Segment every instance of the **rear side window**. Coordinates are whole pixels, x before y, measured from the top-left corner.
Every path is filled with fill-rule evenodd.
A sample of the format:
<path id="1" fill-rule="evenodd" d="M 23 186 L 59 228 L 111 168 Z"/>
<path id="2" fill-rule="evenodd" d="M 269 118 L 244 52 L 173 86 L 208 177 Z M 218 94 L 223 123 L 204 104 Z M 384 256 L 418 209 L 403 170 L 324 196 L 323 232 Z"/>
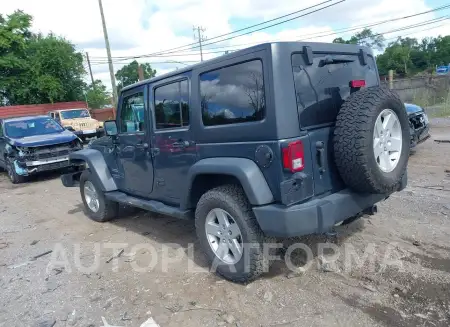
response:
<path id="1" fill-rule="evenodd" d="M 156 129 L 176 128 L 189 126 L 189 97 L 188 80 L 183 80 L 155 88 L 155 113 Z"/>
<path id="2" fill-rule="evenodd" d="M 255 60 L 204 73 L 200 75 L 200 85 L 202 116 L 203 124 L 207 126 L 230 124 L 246 122 L 258 121 L 264 118 L 266 108 L 264 88 L 263 71 L 263 66 L 261 60 Z"/>
<path id="3" fill-rule="evenodd" d="M 292 64 L 298 112 L 301 126 L 306 127 L 334 122 L 341 106 L 346 98 L 355 90 L 350 87 L 351 80 L 365 80 L 367 87 L 378 85 L 378 77 L 374 59 L 369 55 L 367 65 L 363 65 L 358 54 L 333 54 L 313 53 L 313 65 L 306 65 L 303 54 L 297 53 L 292 55 Z"/>

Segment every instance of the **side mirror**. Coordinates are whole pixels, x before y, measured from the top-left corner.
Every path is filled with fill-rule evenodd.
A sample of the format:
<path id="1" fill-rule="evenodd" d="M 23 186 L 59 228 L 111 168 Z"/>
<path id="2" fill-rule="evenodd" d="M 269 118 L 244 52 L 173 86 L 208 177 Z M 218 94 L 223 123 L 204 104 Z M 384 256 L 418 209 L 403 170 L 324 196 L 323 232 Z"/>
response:
<path id="1" fill-rule="evenodd" d="M 104 129 L 105 133 L 107 136 L 111 136 L 113 137 L 118 135 L 118 131 L 116 121 L 114 120 L 104 121 Z"/>
<path id="2" fill-rule="evenodd" d="M 63 128 L 69 131 L 74 132 L 75 131 L 73 127 L 71 126 L 66 126 Z"/>

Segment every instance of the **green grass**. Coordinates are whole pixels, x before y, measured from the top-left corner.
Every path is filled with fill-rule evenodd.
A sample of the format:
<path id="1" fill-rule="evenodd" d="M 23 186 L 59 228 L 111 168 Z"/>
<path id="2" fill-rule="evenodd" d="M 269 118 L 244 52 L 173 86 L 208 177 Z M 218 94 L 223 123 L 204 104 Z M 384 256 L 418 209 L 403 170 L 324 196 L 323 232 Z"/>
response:
<path id="1" fill-rule="evenodd" d="M 446 104 L 444 104 L 441 108 L 434 110 L 428 114 L 431 118 L 435 118 L 450 117 L 450 105 Z"/>

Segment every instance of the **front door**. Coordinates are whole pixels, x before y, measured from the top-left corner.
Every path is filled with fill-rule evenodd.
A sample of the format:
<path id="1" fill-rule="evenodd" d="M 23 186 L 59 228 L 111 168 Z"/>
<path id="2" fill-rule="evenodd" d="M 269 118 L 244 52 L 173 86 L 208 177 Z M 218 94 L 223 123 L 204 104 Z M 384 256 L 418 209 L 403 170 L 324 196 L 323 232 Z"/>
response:
<path id="1" fill-rule="evenodd" d="M 153 94 L 151 100 L 153 104 L 154 112 L 154 118 L 153 149 L 155 169 L 155 196 L 167 203 L 179 204 L 182 194 L 186 187 L 188 170 L 195 162 L 197 157 L 196 148 L 190 123 L 190 73 L 186 73 L 160 83 L 153 85 L 152 90 Z"/>
<path id="2" fill-rule="evenodd" d="M 149 196 L 153 188 L 153 166 L 150 143 L 150 136 L 151 125 L 149 122 L 148 108 L 145 100 L 147 97 L 147 87 L 143 86 L 139 86 L 125 92 L 121 95 L 117 120 L 118 132 L 117 142 L 115 151 L 117 156 L 119 173 L 119 188 L 124 191 L 131 194 L 145 197 Z M 143 110 L 145 114 L 139 116 L 135 114 L 135 110 Z"/>

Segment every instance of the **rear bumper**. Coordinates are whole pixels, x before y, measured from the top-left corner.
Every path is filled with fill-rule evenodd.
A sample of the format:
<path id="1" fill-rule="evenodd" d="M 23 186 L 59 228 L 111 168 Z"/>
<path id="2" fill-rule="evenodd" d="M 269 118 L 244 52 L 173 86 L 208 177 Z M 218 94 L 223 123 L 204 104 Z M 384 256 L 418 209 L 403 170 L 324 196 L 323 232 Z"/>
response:
<path id="1" fill-rule="evenodd" d="M 268 236 L 283 237 L 290 237 L 327 232 L 336 224 L 361 213 L 370 208 L 377 203 L 387 198 L 388 194 L 366 194 L 356 193 L 348 189 L 345 189 L 341 191 L 319 199 L 315 199 L 302 204 L 287 206 L 278 204 L 274 204 L 253 208 L 254 213 L 262 231 Z M 406 173 L 398 190 L 406 188 L 407 178 Z"/>
<path id="2" fill-rule="evenodd" d="M 347 189 L 336 193 L 332 194 L 323 198 L 314 200 L 301 204 L 288 207 L 276 204 L 260 207 L 253 208 L 254 213 L 261 228 L 267 236 L 289 237 L 328 232 L 335 224 L 360 213 L 380 201 L 386 198 L 386 195 L 378 194 L 360 195 Z"/>

